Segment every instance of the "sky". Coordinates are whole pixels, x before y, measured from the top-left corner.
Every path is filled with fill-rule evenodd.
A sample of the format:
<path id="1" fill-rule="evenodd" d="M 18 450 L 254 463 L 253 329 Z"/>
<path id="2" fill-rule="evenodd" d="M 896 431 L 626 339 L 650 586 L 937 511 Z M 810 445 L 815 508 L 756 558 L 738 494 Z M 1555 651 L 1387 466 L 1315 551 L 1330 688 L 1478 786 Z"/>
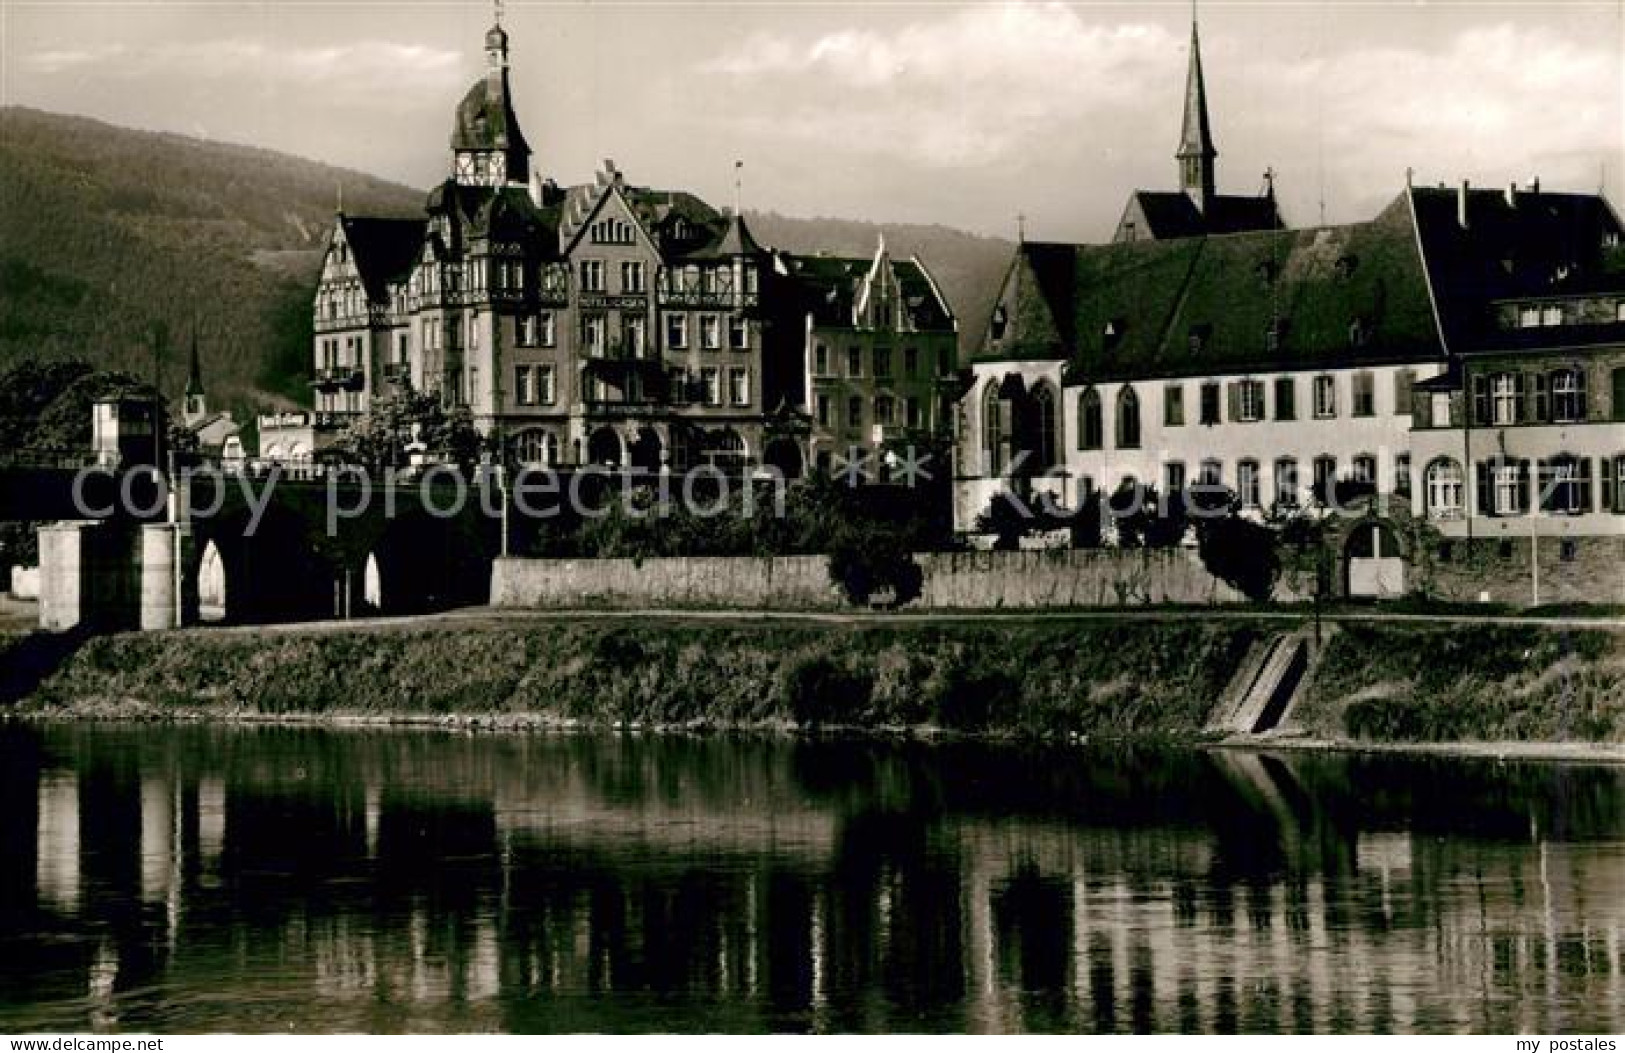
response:
<path id="1" fill-rule="evenodd" d="M 1104 240 L 1133 188 L 1172 189 L 1190 32 L 1189 3 L 911 2 L 507 0 L 515 105 L 539 169 L 562 183 L 585 182 L 608 157 L 636 184 L 693 189 L 720 206 L 733 200 L 734 161 L 744 162 L 744 206 L 795 215 L 932 223 L 1010 237 L 1021 215 L 1035 240 Z M 1416 182 L 1506 186 L 1538 176 L 1547 188 L 1625 191 L 1625 2 L 1206 2 L 1198 12 L 1222 192 L 1256 194 L 1269 167 L 1292 226 L 1364 219 L 1398 194 L 1411 168 Z M 446 175 L 451 117 L 461 94 L 480 74 L 491 2 L 0 0 L 0 102 L 283 150 L 426 188 Z"/>

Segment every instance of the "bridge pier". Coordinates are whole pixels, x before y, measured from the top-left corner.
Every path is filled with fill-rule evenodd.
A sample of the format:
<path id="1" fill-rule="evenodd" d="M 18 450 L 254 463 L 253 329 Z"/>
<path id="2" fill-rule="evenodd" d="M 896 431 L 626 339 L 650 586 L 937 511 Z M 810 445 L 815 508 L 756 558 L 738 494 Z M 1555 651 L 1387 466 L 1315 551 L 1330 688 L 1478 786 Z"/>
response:
<path id="1" fill-rule="evenodd" d="M 68 521 L 38 528 L 40 563 L 40 626 L 49 631 L 65 631 L 79 628 L 111 630 L 132 629 L 148 631 L 171 628 L 197 620 L 196 577 L 190 557 L 192 538 L 189 524 L 133 524 L 104 521 Z"/>

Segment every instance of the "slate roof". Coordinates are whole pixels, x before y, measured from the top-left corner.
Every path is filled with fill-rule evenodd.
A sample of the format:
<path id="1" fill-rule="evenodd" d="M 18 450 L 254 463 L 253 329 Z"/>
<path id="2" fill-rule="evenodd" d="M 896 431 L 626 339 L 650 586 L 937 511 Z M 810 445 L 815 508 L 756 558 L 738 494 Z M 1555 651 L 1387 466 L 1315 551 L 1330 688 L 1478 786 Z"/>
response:
<path id="1" fill-rule="evenodd" d="M 1205 212 L 1198 210 L 1188 195 L 1182 191 L 1164 192 L 1141 190 L 1132 195 L 1130 209 L 1136 202 L 1153 238 L 1163 240 L 1262 230 L 1279 230 L 1285 227 L 1274 196 L 1214 195 Z"/>
<path id="2" fill-rule="evenodd" d="M 1025 244 L 1018 249 L 1001 303 L 1011 305 L 1002 335 L 995 339 L 990 328 L 976 361 L 1066 357 L 1069 382 L 1355 365 L 1432 359 L 1441 354 L 1426 281 L 1403 197 L 1369 222 L 1296 231 L 1263 231 L 1215 237 L 1093 245 Z"/>
<path id="3" fill-rule="evenodd" d="M 484 75 L 468 89 L 456 110 L 450 144 L 453 151 L 497 151 L 514 152 L 528 158 L 529 148 L 512 105 L 507 73 L 504 69 L 499 72 Z"/>
<path id="4" fill-rule="evenodd" d="M 426 220 L 350 216 L 341 214 L 339 221 L 360 277 L 370 300 L 388 299 L 388 283 L 401 280 L 407 276 L 422 244 L 426 226 Z"/>
<path id="5" fill-rule="evenodd" d="M 855 305 L 865 280 L 874 262 L 873 258 L 841 257 L 821 255 L 785 255 L 784 260 L 790 276 L 798 285 L 807 311 L 813 315 L 815 325 L 830 328 L 852 327 Z M 952 330 L 954 323 L 952 311 L 922 264 L 916 259 L 901 260 L 888 257 L 901 298 L 914 329 L 921 331 Z"/>
<path id="6" fill-rule="evenodd" d="M 1503 330 L 1494 325 L 1494 301 L 1625 293 L 1625 255 L 1620 220 L 1601 195 L 1552 193 L 1538 190 L 1467 189 L 1467 226 L 1460 224 L 1461 189 L 1451 187 L 1414 187 L 1408 192 L 1448 347 L 1461 352 L 1625 340 L 1625 324 L 1569 325 L 1557 329 Z"/>

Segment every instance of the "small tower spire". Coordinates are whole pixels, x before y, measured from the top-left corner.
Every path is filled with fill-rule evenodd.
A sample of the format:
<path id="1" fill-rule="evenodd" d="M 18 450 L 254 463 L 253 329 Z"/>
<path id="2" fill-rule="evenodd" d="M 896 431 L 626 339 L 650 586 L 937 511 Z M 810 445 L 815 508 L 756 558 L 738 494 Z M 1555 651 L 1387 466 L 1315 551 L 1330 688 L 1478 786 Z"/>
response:
<path id="1" fill-rule="evenodd" d="M 1180 169 L 1181 187 L 1200 211 L 1206 213 L 1209 202 L 1216 194 L 1215 161 L 1217 154 L 1212 137 L 1201 57 L 1196 4 L 1193 0 L 1189 60 L 1181 137 L 1176 156 Z"/>
<path id="2" fill-rule="evenodd" d="M 191 337 L 189 371 L 183 395 L 183 418 L 186 424 L 190 424 L 206 416 L 206 404 L 202 384 L 197 322 L 194 317 L 192 328 Z"/>

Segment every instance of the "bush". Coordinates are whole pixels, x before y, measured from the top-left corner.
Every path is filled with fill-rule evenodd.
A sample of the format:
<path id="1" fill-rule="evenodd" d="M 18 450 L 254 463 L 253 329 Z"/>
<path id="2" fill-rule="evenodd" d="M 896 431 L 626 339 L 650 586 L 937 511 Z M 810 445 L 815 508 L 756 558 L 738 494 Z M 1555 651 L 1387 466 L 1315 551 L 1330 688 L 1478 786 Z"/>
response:
<path id="1" fill-rule="evenodd" d="M 873 687 L 867 680 L 828 657 L 821 656 L 800 660 L 788 668 L 781 687 L 781 699 L 795 722 L 804 727 L 815 728 L 825 724 L 851 723 L 860 718 L 869 702 Z"/>
<path id="2" fill-rule="evenodd" d="M 830 548 L 828 570 L 831 582 L 839 586 L 848 602 L 861 606 L 881 600 L 889 607 L 899 607 L 917 598 L 923 588 L 923 572 L 900 537 L 888 531 L 844 531 Z"/>
<path id="3" fill-rule="evenodd" d="M 1199 555 L 1209 572 L 1255 601 L 1261 602 L 1270 599 L 1280 568 L 1276 533 L 1267 527 L 1232 514 L 1223 518 L 1200 520 L 1197 530 Z"/>

